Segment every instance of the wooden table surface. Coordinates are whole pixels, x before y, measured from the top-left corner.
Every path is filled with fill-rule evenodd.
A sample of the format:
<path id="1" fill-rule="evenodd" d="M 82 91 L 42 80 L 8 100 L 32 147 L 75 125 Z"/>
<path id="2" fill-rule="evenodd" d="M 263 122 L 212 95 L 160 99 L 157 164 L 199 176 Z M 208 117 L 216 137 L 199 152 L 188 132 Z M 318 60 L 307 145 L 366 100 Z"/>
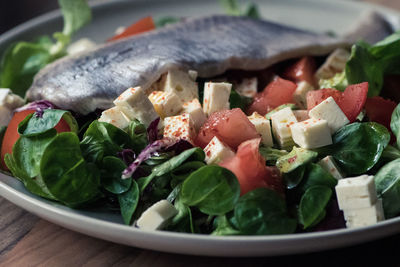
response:
<path id="1" fill-rule="evenodd" d="M 373 264 L 373 260 L 378 260 L 382 266 L 399 266 L 398 254 L 400 243 L 400 234 L 360 245 L 316 253 L 276 257 L 252 258 L 226 258 L 204 257 L 181 255 L 158 252 L 120 245 L 87 236 L 68 230 L 39 218 L 23 210 L 1 197 L 0 198 L 0 266 L 112 266 L 217 266 L 283 266 L 306 265 L 331 266 L 340 264 L 346 266 L 351 262 L 353 266 L 369 266 Z M 400 10 L 400 0 L 366 0 L 364 1 L 372 2 Z"/>

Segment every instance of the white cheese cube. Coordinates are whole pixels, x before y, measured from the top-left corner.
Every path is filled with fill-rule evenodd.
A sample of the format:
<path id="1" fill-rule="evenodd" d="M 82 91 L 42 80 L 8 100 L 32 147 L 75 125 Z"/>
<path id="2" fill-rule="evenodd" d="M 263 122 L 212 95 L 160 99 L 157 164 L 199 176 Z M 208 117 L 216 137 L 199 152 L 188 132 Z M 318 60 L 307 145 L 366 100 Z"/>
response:
<path id="1" fill-rule="evenodd" d="M 11 90 L 7 88 L 0 88 L 0 106 L 7 108 L 12 111 L 17 108 L 23 105 L 25 102 L 21 97 L 15 94 L 13 94 Z"/>
<path id="2" fill-rule="evenodd" d="M 309 113 L 310 118 L 317 119 L 322 119 L 327 121 L 329 127 L 332 134 L 342 127 L 350 122 L 346 116 L 340 108 L 336 103 L 333 97 L 329 97 L 323 101 L 319 104 L 310 110 Z"/>
<path id="3" fill-rule="evenodd" d="M 291 140 L 292 138 L 291 129 L 290 131 L 290 126 L 298 122 L 293 112 L 290 107 L 288 107 L 278 111 L 271 115 L 272 126 L 272 130 L 275 137 L 278 141 L 282 142 L 286 140 Z"/>
<path id="4" fill-rule="evenodd" d="M 203 125 L 207 118 L 198 99 L 196 98 L 192 100 L 183 104 L 182 109 L 182 114 L 185 113 L 189 114 L 193 121 L 196 131 L 198 131 L 202 125 Z"/>
<path id="5" fill-rule="evenodd" d="M 164 119 L 164 131 L 163 136 L 167 138 L 178 139 L 183 139 L 193 144 L 196 136 L 196 132 L 193 123 L 193 121 L 189 114 L 185 113 L 177 116 L 169 117 L 168 117 Z"/>
<path id="6" fill-rule="evenodd" d="M 306 102 L 308 92 L 314 90 L 314 88 L 312 85 L 305 81 L 302 81 L 298 83 L 295 91 L 293 94 L 293 98 L 297 106 L 298 106 L 303 109 L 307 107 L 307 100 Z"/>
<path id="7" fill-rule="evenodd" d="M 337 186 L 335 187 L 338 204 L 341 210 L 346 210 L 364 208 L 371 207 L 375 203 L 377 199 L 377 195 L 373 176 L 361 175 L 361 176 L 342 179 L 338 180 Z"/>
<path id="8" fill-rule="evenodd" d="M 176 69 L 168 70 L 168 73 L 162 77 L 161 82 L 161 90 L 167 92 L 172 92 L 176 94 L 180 98 L 182 103 L 186 102 L 198 97 L 198 86 L 189 75 L 188 72 Z"/>
<path id="9" fill-rule="evenodd" d="M 293 110 L 293 112 L 298 122 L 299 122 L 309 119 L 308 110 Z"/>
<path id="10" fill-rule="evenodd" d="M 140 87 L 136 87 L 134 88 L 130 88 L 123 92 L 114 102 L 116 106 L 120 107 L 121 111 L 131 120 L 137 119 L 147 127 L 149 126 L 152 121 L 159 117 L 154 108 L 149 98 L 145 95 L 144 90 Z"/>
<path id="11" fill-rule="evenodd" d="M 215 136 L 214 136 L 209 143 L 204 149 L 205 155 L 206 155 L 205 160 L 208 164 L 216 164 L 222 161 L 227 158 L 233 157 L 235 154 L 232 149 L 223 143 Z"/>
<path id="12" fill-rule="evenodd" d="M 335 178 L 338 180 L 342 179 L 343 177 L 343 176 L 340 171 L 332 156 L 326 156 L 317 163 L 322 167 L 322 168 L 328 172 Z"/>
<path id="13" fill-rule="evenodd" d="M 209 82 L 204 84 L 204 89 L 203 110 L 208 116 L 213 113 L 217 111 L 229 109 L 230 107 L 229 99 L 232 86 L 232 84 L 223 82 L 219 83 Z"/>
<path id="14" fill-rule="evenodd" d="M 247 78 L 243 79 L 243 81 L 235 87 L 235 89 L 237 92 L 239 94 L 243 96 L 253 98 L 257 94 L 258 82 L 257 77 L 252 77 L 254 78 Z"/>
<path id="15" fill-rule="evenodd" d="M 273 146 L 273 142 L 271 130 L 270 121 L 256 112 L 255 112 L 250 116 L 248 116 L 248 118 L 253 125 L 255 126 L 256 130 L 261 136 L 261 142 L 266 146 Z"/>
<path id="16" fill-rule="evenodd" d="M 189 70 L 188 73 L 189 77 L 195 82 L 198 76 L 198 72 L 194 70 Z"/>
<path id="17" fill-rule="evenodd" d="M 338 73 L 342 72 L 345 68 L 347 60 L 350 58 L 350 54 L 348 51 L 341 48 L 337 48 L 339 49 L 334 50 L 327 58 L 323 65 L 317 70 L 315 75 L 318 80 L 321 79 L 327 79 L 331 78 L 337 73 Z"/>
<path id="18" fill-rule="evenodd" d="M 303 148 L 309 149 L 316 148 L 332 144 L 332 140 L 328 124 L 326 120 L 308 119 L 308 120 L 296 123 L 290 126 L 291 131 L 294 142 L 298 145 Z"/>
<path id="19" fill-rule="evenodd" d="M 124 129 L 128 127 L 131 120 L 122 112 L 120 107 L 119 106 L 115 106 L 115 107 L 103 111 L 98 121 L 103 122 L 109 123 L 121 129 Z"/>
<path id="20" fill-rule="evenodd" d="M 385 217 L 384 216 L 384 212 L 381 199 L 378 199 L 375 204 L 370 207 L 361 208 L 355 209 L 344 210 L 344 216 L 346 221 L 346 225 L 348 228 L 352 228 L 365 226 L 372 225 L 380 221 L 383 221 Z"/>
<path id="21" fill-rule="evenodd" d="M 159 230 L 164 228 L 168 222 L 168 220 L 175 216 L 179 212 L 169 201 L 165 200 L 161 200 L 153 205 L 143 212 L 139 219 L 137 220 L 136 225 L 139 228 L 143 230 L 148 230 L 150 231 L 155 230 Z"/>
<path id="22" fill-rule="evenodd" d="M 7 126 L 11 120 L 13 115 L 13 111 L 4 106 L 1 106 L 0 104 L 0 127 Z"/>
<path id="23" fill-rule="evenodd" d="M 155 110 L 161 118 L 163 118 L 175 115 L 182 109 L 182 104 L 179 97 L 174 93 L 172 92 L 157 91 L 153 91 L 149 96 L 149 99 L 152 103 Z"/>
<path id="24" fill-rule="evenodd" d="M 95 43 L 91 40 L 87 38 L 82 38 L 74 42 L 67 47 L 67 53 L 70 55 L 78 54 L 78 53 L 90 51 L 90 50 L 95 48 L 96 47 L 96 43 Z"/>

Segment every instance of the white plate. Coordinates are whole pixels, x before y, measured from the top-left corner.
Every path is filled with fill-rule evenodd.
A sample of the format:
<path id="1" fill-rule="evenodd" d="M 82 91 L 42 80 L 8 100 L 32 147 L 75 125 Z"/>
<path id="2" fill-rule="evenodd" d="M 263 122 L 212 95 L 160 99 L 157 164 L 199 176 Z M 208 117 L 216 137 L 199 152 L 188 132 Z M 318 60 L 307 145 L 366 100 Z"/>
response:
<path id="1" fill-rule="evenodd" d="M 244 236 L 218 237 L 203 235 L 184 234 L 169 232 L 144 232 L 128 226 L 123 225 L 119 214 L 113 214 L 104 210 L 73 210 L 30 194 L 18 180 L 0 173 L 0 195 L 19 206 L 45 219 L 62 226 L 88 235 L 122 244 L 161 251 L 197 255 L 222 256 L 264 256 L 311 252 L 351 245 L 380 238 L 400 232 L 400 218 L 391 219 L 372 226 L 352 230 L 344 229 L 322 232 L 273 236 Z M 217 2 L 213 0 L 191 1 L 180 0 L 170 1 L 156 1 L 142 0 L 140 1 L 122 1 L 104 2 L 93 7 L 94 19 L 92 23 L 78 34 L 76 38 L 85 36 L 100 42 L 113 35 L 113 31 L 120 25 L 127 25 L 139 18 L 148 15 L 185 15 L 189 16 L 222 12 Z M 253 1 L 258 3 L 264 18 L 320 32 L 333 30 L 340 33 L 350 25 L 358 15 L 365 10 L 379 7 L 348 1 L 294 0 L 281 0 L 279 1 Z M 18 40 L 27 40 L 41 34 L 50 34 L 62 28 L 62 21 L 59 12 L 53 12 L 28 22 L 0 36 L 0 52 L 10 42 Z M 378 8 L 395 20 L 399 18 L 398 13 L 384 8 Z"/>

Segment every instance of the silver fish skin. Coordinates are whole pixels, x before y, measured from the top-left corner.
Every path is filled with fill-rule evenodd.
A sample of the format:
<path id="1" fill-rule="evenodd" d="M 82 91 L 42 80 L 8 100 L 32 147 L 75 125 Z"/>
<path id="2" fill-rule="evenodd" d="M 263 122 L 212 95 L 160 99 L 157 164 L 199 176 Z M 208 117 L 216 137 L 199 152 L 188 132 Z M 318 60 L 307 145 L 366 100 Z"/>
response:
<path id="1" fill-rule="evenodd" d="M 87 114 L 97 109 L 106 109 L 112 106 L 112 101 L 129 87 L 141 86 L 147 89 L 164 73 L 173 68 L 190 69 L 197 70 L 200 77 L 211 77 L 223 73 L 229 69 L 256 70 L 263 69 L 281 61 L 306 55 L 325 55 L 337 48 L 348 46 L 348 42 L 325 35 L 318 34 L 263 20 L 256 20 L 248 18 L 219 15 L 207 16 L 209 17 L 194 18 L 150 32 L 115 42 L 105 44 L 87 53 L 63 58 L 47 66 L 37 74 L 32 85 L 27 94 L 28 100 L 48 100 L 61 108 L 71 110 L 81 114 Z"/>

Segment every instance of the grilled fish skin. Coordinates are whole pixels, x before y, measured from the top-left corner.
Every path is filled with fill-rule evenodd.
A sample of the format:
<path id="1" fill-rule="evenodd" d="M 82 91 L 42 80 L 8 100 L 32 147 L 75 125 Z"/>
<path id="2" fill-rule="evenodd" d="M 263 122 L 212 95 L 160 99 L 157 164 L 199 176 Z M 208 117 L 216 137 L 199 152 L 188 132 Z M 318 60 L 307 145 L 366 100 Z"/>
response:
<path id="1" fill-rule="evenodd" d="M 26 94 L 29 100 L 45 99 L 50 101 L 61 108 L 71 110 L 81 114 L 87 114 L 97 109 L 106 109 L 112 107 L 112 101 L 127 88 L 137 86 L 148 88 L 164 73 L 172 68 L 191 69 L 197 70 L 200 77 L 209 77 L 224 73 L 227 69 L 258 70 L 263 69 L 283 60 L 308 55 L 323 55 L 332 51 L 336 48 L 348 46 L 348 42 L 338 39 L 262 20 L 256 20 L 248 18 L 219 15 L 190 19 L 164 28 L 115 42 L 102 45 L 98 48 L 87 53 L 63 58 L 47 66 L 37 74 L 32 85 Z"/>

